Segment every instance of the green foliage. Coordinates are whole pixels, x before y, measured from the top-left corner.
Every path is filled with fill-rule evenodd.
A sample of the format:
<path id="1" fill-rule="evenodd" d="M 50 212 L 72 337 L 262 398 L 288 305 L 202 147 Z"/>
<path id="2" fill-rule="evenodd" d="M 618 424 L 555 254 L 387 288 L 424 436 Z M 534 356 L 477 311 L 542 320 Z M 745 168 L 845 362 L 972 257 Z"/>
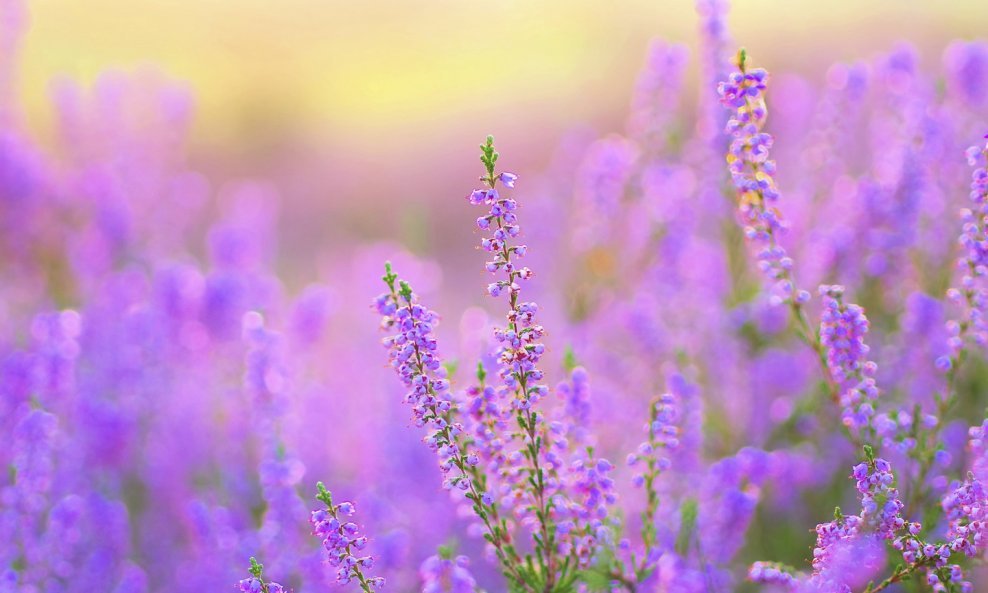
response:
<path id="1" fill-rule="evenodd" d="M 676 550 L 678 554 L 685 555 L 689 548 L 696 528 L 698 512 L 698 504 L 696 499 L 692 498 L 688 498 L 682 504 L 680 513 L 681 513 L 680 529 L 676 541 Z"/>
<path id="2" fill-rule="evenodd" d="M 492 135 L 488 135 L 485 143 L 480 145 L 480 147 L 482 154 L 480 158 L 487 172 L 487 180 L 493 187 L 494 179 L 494 174 L 496 166 L 496 161 L 498 160 L 499 156 L 494 147 L 494 139 Z"/>
<path id="3" fill-rule="evenodd" d="M 333 506 L 332 494 L 327 490 L 323 482 L 320 481 L 316 483 L 317 491 L 316 499 L 324 503 L 328 507 L 332 508 Z"/>

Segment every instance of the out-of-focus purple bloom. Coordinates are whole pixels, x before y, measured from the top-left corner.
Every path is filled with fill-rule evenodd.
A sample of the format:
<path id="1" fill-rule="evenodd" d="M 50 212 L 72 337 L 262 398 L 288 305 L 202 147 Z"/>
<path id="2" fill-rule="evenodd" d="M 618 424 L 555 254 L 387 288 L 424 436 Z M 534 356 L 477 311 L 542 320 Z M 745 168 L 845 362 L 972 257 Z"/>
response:
<path id="1" fill-rule="evenodd" d="M 474 593 L 477 584 L 469 569 L 469 559 L 462 555 L 452 558 L 441 555 L 433 555 L 426 559 L 419 568 L 419 574 L 422 581 L 422 593 Z"/>
<path id="2" fill-rule="evenodd" d="M 688 52 L 683 45 L 671 44 L 656 39 L 651 42 L 646 57 L 646 62 L 641 70 L 635 83 L 627 126 L 629 135 L 641 142 L 643 147 L 658 151 L 666 146 L 669 137 L 675 129 L 677 111 L 672 99 L 679 97 L 688 56 Z"/>
<path id="3" fill-rule="evenodd" d="M 878 399 L 879 392 L 874 377 L 878 366 L 868 358 L 869 348 L 865 341 L 869 325 L 862 308 L 854 304 L 845 304 L 843 300 L 844 287 L 839 286 L 820 286 L 820 292 L 823 297 L 823 312 L 821 318 L 820 341 L 824 349 L 830 374 L 840 387 L 840 403 L 842 410 L 842 421 L 855 436 L 870 428 L 875 411 L 874 402 Z"/>
<path id="4" fill-rule="evenodd" d="M 798 582 L 797 577 L 792 574 L 786 567 L 774 563 L 764 562 L 755 562 L 750 567 L 748 573 L 748 578 L 755 583 L 770 585 L 779 585 L 787 588 L 794 589 Z"/>
<path id="5" fill-rule="evenodd" d="M 250 572 L 252 576 L 239 581 L 237 585 L 240 593 L 287 593 L 287 589 L 275 582 L 271 581 L 264 581 L 262 577 L 262 565 L 258 564 L 255 558 L 251 558 L 251 563 Z"/>
<path id="6" fill-rule="evenodd" d="M 718 89 L 723 105 L 733 111 L 726 130 L 732 137 L 727 159 L 733 182 L 738 193 L 738 210 L 746 238 L 755 249 L 759 268 L 772 283 L 772 298 L 777 301 L 798 305 L 809 300 L 809 294 L 796 288 L 792 276 L 793 261 L 778 240 L 787 227 L 776 205 L 781 195 L 775 183 L 776 163 L 769 158 L 769 151 L 774 141 L 772 136 L 762 131 L 767 119 L 767 110 L 764 97 L 768 76 L 764 69 L 747 69 L 745 55 L 742 50 L 738 62 L 738 71 L 731 73 L 727 81 L 719 84 Z"/>
<path id="7" fill-rule="evenodd" d="M 952 92 L 972 107 L 976 108 L 984 106 L 988 100 L 988 43 L 981 41 L 953 41 L 945 50 L 943 56 L 943 63 L 947 72 L 947 81 Z"/>
<path id="8" fill-rule="evenodd" d="M 988 143 L 983 147 L 970 147 L 967 152 L 968 162 L 974 169 L 969 195 L 971 207 L 963 209 L 961 213 L 963 224 L 959 241 L 962 251 L 958 264 L 961 276 L 959 286 L 950 289 L 947 295 L 950 300 L 962 306 L 963 310 L 962 318 L 948 323 L 949 343 L 955 360 L 964 347 L 966 339 L 970 339 L 980 346 L 988 345 L 988 321 L 986 317 L 988 305 L 988 287 L 985 280 L 988 275 L 988 231 L 985 226 L 988 215 Z"/>

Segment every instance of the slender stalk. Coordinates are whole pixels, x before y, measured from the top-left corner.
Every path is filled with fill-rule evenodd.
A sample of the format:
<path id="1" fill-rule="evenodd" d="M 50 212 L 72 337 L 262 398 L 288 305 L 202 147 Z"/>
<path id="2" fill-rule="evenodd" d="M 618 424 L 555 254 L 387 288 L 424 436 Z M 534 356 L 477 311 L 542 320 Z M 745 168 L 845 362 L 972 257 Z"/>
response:
<path id="1" fill-rule="evenodd" d="M 516 584 L 520 589 L 534 592 L 519 568 L 524 565 L 510 540 L 504 521 L 500 516 L 496 503 L 486 504 L 483 497 L 484 491 L 479 485 L 483 482 L 476 479 L 481 473 L 467 462 L 464 444 L 453 433 L 450 420 L 452 416 L 451 412 L 442 412 L 435 403 L 427 406 L 430 413 L 445 420 L 444 426 L 438 430 L 438 443 L 451 445 L 454 453 L 451 457 L 452 463 L 460 473 L 456 481 L 464 480 L 467 485 L 467 498 L 473 502 L 475 512 L 484 524 L 486 531 L 486 538 L 492 545 L 506 577 Z M 398 308 L 404 306 L 410 314 L 413 305 L 410 291 L 405 291 L 400 295 L 392 281 L 388 283 L 391 296 Z M 419 347 L 414 344 L 414 365 L 419 374 L 426 375 L 426 370 Z M 439 399 L 430 380 L 425 382 L 426 388 L 434 400 Z"/>
<path id="2" fill-rule="evenodd" d="M 544 589 L 546 593 L 553 591 L 556 580 L 557 564 L 555 534 L 550 525 L 551 504 L 546 495 L 545 473 L 540 463 L 543 440 L 537 433 L 538 414 L 529 407 L 520 412 L 516 418 L 525 438 L 526 456 L 530 463 L 529 474 L 539 527 L 539 535 L 536 539 L 536 548 L 545 571 L 544 578 Z M 517 384 L 515 395 L 520 401 L 529 398 L 528 373 L 513 372 Z M 509 289 L 509 306 L 511 311 L 518 311 L 518 291 Z M 508 270 L 508 287 L 513 286 L 521 274 L 511 266 Z M 511 263 L 511 253 L 505 240 L 501 246 L 501 255 L 506 263 Z M 508 328 L 517 335 L 526 330 L 520 328 L 515 320 L 509 316 Z M 490 172 L 483 180 L 492 191 L 496 185 L 496 177 Z M 498 215 L 495 219 L 499 229 L 503 229 L 502 217 Z"/>

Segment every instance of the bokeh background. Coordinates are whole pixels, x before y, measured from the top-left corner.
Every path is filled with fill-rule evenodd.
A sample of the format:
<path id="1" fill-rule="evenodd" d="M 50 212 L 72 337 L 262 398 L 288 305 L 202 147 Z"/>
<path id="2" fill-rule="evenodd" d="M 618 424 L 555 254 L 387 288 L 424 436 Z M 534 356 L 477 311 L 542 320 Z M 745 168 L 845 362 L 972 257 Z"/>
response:
<path id="1" fill-rule="evenodd" d="M 435 1 L 431 2 L 0 0 L 0 400 L 0 433 L 14 435 L 0 461 L 39 479 L 0 483 L 0 536 L 19 516 L 18 549 L 0 547 L 0 589 L 14 580 L 49 583 L 42 591 L 224 591 L 243 575 L 247 556 L 259 554 L 275 578 L 306 591 L 332 587 L 305 519 L 316 479 L 355 502 L 391 591 L 420 591 L 419 565 L 445 542 L 472 556 L 479 583 L 493 593 L 503 588 L 459 506 L 442 490 L 434 459 L 411 424 L 381 347 L 369 301 L 380 291 L 381 262 L 390 258 L 443 319 L 438 333 L 458 391 L 470 384 L 472 367 L 490 351 L 491 327 L 503 317 L 502 303 L 487 298 L 474 209 L 463 199 L 481 173 L 477 144 L 494 133 L 504 168 L 518 173 L 523 230 L 537 277 L 529 284 L 548 332 L 545 365 L 551 384 L 566 380 L 572 358 L 589 368 L 601 451 L 616 462 L 622 510 L 634 524 L 642 501 L 621 461 L 643 438 L 635 430 L 650 397 L 669 389 L 683 400 L 683 450 L 662 482 L 661 531 L 668 591 L 754 590 L 743 578 L 749 562 L 764 558 L 807 567 L 816 524 L 829 518 L 835 505 L 859 506 L 846 472 L 859 454 L 839 435 L 833 410 L 818 408 L 819 368 L 768 301 L 733 220 L 733 194 L 721 159 L 727 140 L 714 129 L 727 118 L 712 92 L 718 39 L 702 29 L 693 1 Z M 930 404 L 940 381 L 932 362 L 942 351 L 957 220 L 970 178 L 962 150 L 982 136 L 988 102 L 988 11 L 983 2 L 736 0 L 727 15 L 728 47 L 745 46 L 755 62 L 773 72 L 769 103 L 792 251 L 804 283 L 844 282 L 872 319 L 871 343 L 889 405 Z M 967 398 L 945 430 L 953 456 L 930 480 L 941 491 L 966 467 L 965 435 L 987 404 L 988 369 L 976 359 L 959 379 Z M 629 121 L 634 110 L 662 123 L 658 132 Z M 684 527 L 682 508 L 700 508 L 696 525 Z M 903 476 L 916 469 L 902 452 Z"/>
<path id="2" fill-rule="evenodd" d="M 328 249 L 339 249 L 355 238 L 395 238 L 419 252 L 440 253 L 447 245 L 463 245 L 470 230 L 454 222 L 447 225 L 446 215 L 467 207 L 458 199 L 475 176 L 477 139 L 493 132 L 512 166 L 526 174 L 547 167 L 564 133 L 587 128 L 600 134 L 622 130 L 635 77 L 643 65 L 649 40 L 656 37 L 688 46 L 692 56 L 685 93 L 696 96 L 698 25 L 693 2 L 632 0 L 605 4 L 586 0 L 461 2 L 457 1 L 340 2 L 315 0 L 201 2 L 97 0 L 77 1 L 40 0 L 29 5 L 29 29 L 21 53 L 19 94 L 31 125 L 43 137 L 52 135 L 55 117 L 49 101 L 53 79 L 65 76 L 90 84 L 108 70 L 153 72 L 185 85 L 194 98 L 195 114 L 187 146 L 193 164 L 216 180 L 245 176 L 272 180 L 281 195 L 281 238 L 282 262 L 292 268 Z M 978 0 L 789 2 L 785 0 L 740 0 L 731 8 L 730 34 L 772 71 L 798 73 L 819 84 L 831 63 L 869 57 L 905 39 L 920 49 L 924 63 L 936 67 L 949 40 L 976 37 L 988 29 L 988 9 Z M 297 281 L 313 269 L 285 269 Z"/>

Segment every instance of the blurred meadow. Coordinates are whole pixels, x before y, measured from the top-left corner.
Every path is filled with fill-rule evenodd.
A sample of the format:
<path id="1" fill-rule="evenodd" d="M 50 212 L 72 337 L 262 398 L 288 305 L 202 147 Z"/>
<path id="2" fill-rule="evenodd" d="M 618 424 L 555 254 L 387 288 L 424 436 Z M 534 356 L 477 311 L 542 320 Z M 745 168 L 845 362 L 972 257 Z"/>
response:
<path id="1" fill-rule="evenodd" d="M 868 416 L 864 432 L 893 464 L 910 519 L 923 520 L 922 537 L 941 537 L 959 524 L 944 506 L 969 470 L 988 481 L 988 455 L 978 427 L 988 402 L 985 311 L 988 268 L 966 250 L 972 226 L 954 214 L 968 203 L 971 174 L 963 149 L 981 140 L 988 118 L 988 5 L 984 1 L 850 0 L 623 1 L 35 0 L 0 0 L 0 427 L 0 468 L 10 468 L 0 486 L 0 593 L 231 591 L 257 554 L 269 576 L 302 593 L 338 586 L 308 525 L 317 479 L 358 507 L 358 523 L 390 591 L 452 591 L 438 574 L 437 545 L 452 544 L 474 562 L 464 592 L 507 590 L 466 499 L 449 486 L 403 401 L 413 381 L 396 348 L 382 350 L 380 328 L 394 331 L 398 293 L 378 299 L 383 261 L 390 260 L 442 322 L 435 330 L 455 410 L 477 427 L 478 363 L 514 407 L 517 379 L 503 357 L 504 300 L 491 300 L 506 289 L 484 271 L 492 219 L 511 225 L 508 215 L 481 212 L 466 199 L 483 172 L 477 144 L 493 133 L 501 159 L 488 181 L 516 202 L 534 277 L 508 315 L 538 321 L 539 382 L 545 371 L 546 417 L 583 435 L 611 462 L 581 465 L 616 477 L 604 532 L 578 561 L 582 579 L 633 548 L 650 563 L 636 593 L 755 591 L 752 562 L 769 559 L 812 571 L 815 525 L 828 525 L 835 506 L 866 516 L 848 473 L 862 458 L 855 414 Z M 756 117 L 716 93 L 741 45 L 766 78 L 772 163 L 747 178 L 723 162 L 741 132 L 722 133 L 729 117 Z M 665 401 L 669 459 L 656 459 L 655 500 L 643 498 L 636 451 L 656 452 L 637 427 Z M 518 485 L 490 470 L 523 554 L 534 549 Z M 840 376 L 841 341 L 822 342 L 842 330 L 854 333 L 854 378 L 882 395 L 861 414 L 857 383 Z M 791 226 L 780 249 L 748 253 L 751 226 L 781 219 Z M 772 202 L 743 183 L 774 191 L 776 159 L 782 199 L 764 219 L 743 220 L 745 207 Z M 565 475 L 559 508 L 579 517 L 584 476 Z M 798 286 L 764 280 L 774 265 L 797 268 Z M 874 576 L 903 557 L 872 547 Z M 521 431 L 500 427 L 517 464 Z M 934 585 L 886 583 L 889 593 L 925 591 Z M 958 282 L 971 293 L 963 304 L 945 297 Z M 621 588 L 605 578 L 588 589 L 596 593 Z M 611 529 L 630 535 L 603 552 Z M 973 276 L 958 278 L 953 263 L 962 258 Z"/>
<path id="2" fill-rule="evenodd" d="M 187 149 L 193 166 L 217 181 L 234 177 L 262 178 L 275 184 L 280 195 L 280 236 L 281 266 L 296 283 L 314 271 L 312 257 L 343 248 L 351 240 L 396 238 L 419 253 L 442 258 L 446 246 L 464 244 L 470 232 L 454 213 L 468 210 L 457 198 L 473 178 L 474 155 L 463 148 L 492 132 L 518 171 L 529 174 L 547 167 L 565 134 L 589 130 L 599 135 L 622 130 L 635 77 L 643 65 L 649 41 L 655 37 L 688 46 L 693 60 L 687 71 L 686 96 L 696 97 L 697 18 L 692 1 L 634 0 L 612 3 L 583 0 L 535 1 L 393 1 L 343 2 L 316 0 L 177 1 L 41 0 L 30 4 L 29 30 L 20 53 L 18 95 L 32 128 L 44 138 L 51 136 L 55 114 L 49 101 L 53 79 L 66 76 L 90 85 L 108 70 L 163 76 L 186 87 L 196 107 Z M 792 2 L 785 0 L 742 0 L 731 6 L 730 35 L 770 69 L 821 83 L 830 64 L 875 55 L 906 39 L 921 50 L 923 62 L 935 66 L 949 40 L 978 37 L 988 28 L 988 7 L 977 0 L 930 2 L 911 0 Z M 452 209 L 432 212 L 439 204 L 453 204 Z"/>

